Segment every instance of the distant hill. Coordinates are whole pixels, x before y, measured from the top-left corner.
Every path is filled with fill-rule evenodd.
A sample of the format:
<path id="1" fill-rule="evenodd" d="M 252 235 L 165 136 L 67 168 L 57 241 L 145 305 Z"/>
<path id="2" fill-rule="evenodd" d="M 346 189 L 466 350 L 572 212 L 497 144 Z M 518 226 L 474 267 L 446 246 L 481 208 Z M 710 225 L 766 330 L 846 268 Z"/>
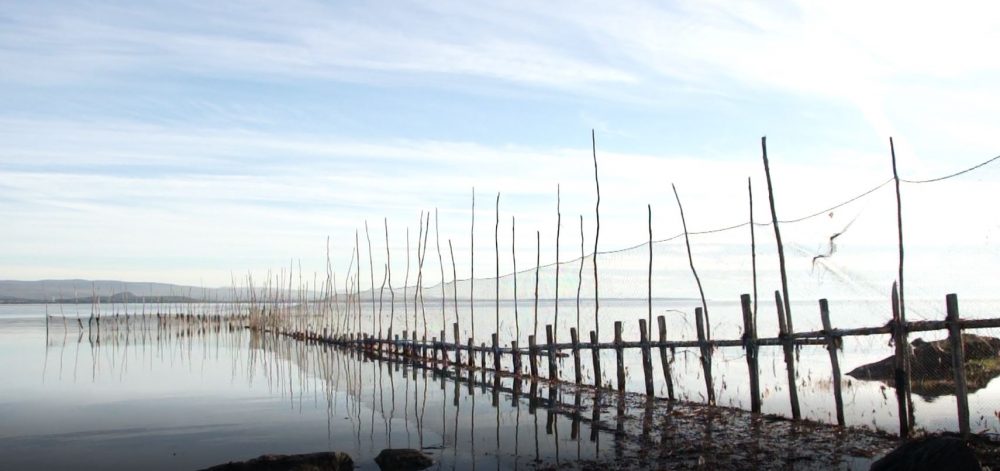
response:
<path id="1" fill-rule="evenodd" d="M 52 302 L 73 303 L 89 303 L 94 301 L 96 297 L 101 303 L 144 302 L 198 302 L 227 301 L 232 298 L 232 288 L 207 288 L 151 282 L 129 282 L 110 280 L 91 280 L 76 279 L 72 280 L 44 280 L 34 281 L 0 280 L 0 304 Z"/>

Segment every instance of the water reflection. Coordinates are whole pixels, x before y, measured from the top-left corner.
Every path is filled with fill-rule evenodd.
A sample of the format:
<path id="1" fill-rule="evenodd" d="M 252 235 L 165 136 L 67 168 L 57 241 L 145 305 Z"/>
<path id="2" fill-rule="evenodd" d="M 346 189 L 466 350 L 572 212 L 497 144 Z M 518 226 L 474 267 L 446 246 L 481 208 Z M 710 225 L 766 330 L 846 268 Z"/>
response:
<path id="1" fill-rule="evenodd" d="M 127 384 L 144 380 L 148 374 L 201 375 L 204 362 L 226 363 L 227 380 L 253 390 L 263 389 L 294 418 L 324 416 L 325 449 L 349 452 L 364 469 L 374 469 L 373 457 L 383 448 L 400 447 L 420 448 L 433 456 L 439 469 L 520 469 L 545 463 L 560 464 L 563 450 L 574 449 L 572 459 L 596 459 L 615 442 L 614 430 L 600 424 L 601 408 L 594 408 L 590 440 L 580 438 L 581 409 L 588 401 L 585 393 L 575 389 L 572 402 L 564 405 L 561 388 L 519 377 L 494 375 L 484 371 L 444 369 L 423 363 L 390 361 L 377 353 L 342 350 L 317 342 L 305 342 L 273 333 L 244 329 L 230 319 L 209 317 L 125 316 L 74 325 L 50 331 L 42 359 L 42 379 L 49 377 L 49 360 L 58 356 L 59 367 L 56 382 L 65 386 L 112 381 Z M 274 449 L 250 449 L 224 456 L 203 450 L 193 467 L 256 456 L 296 446 L 280 439 Z M 239 428 L 253 434 L 260 411 L 252 406 Z M 94 445 L 110 455 L 116 452 L 113 442 Z M 63 368 L 72 355 L 73 378 L 64 377 Z M 192 449 L 203 446 L 193 441 L 183 445 Z M 108 469 L 116 466 L 108 459 Z"/>

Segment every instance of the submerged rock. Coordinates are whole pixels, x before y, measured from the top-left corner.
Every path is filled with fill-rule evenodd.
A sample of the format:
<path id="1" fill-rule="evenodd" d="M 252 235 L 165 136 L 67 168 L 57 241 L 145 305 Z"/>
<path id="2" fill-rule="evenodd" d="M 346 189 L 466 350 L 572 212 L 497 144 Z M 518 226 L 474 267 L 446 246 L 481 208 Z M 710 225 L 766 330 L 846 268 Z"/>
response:
<path id="1" fill-rule="evenodd" d="M 907 442 L 893 450 L 885 456 L 872 464 L 869 471 L 934 471 L 943 470 L 966 471 L 980 471 L 982 467 L 974 452 L 963 440 L 954 437 L 928 436 Z"/>
<path id="2" fill-rule="evenodd" d="M 912 341 L 909 349 L 911 384 L 912 391 L 923 396 L 934 397 L 954 393 L 954 373 L 952 369 L 952 353 L 948 339 L 928 342 L 918 338 Z M 962 334 L 966 364 L 966 374 L 969 392 L 973 392 L 986 386 L 989 381 L 1000 374 L 1000 338 L 981 336 L 970 334 Z M 883 381 L 894 387 L 895 368 L 893 355 L 882 360 L 860 366 L 846 374 L 858 379 Z"/>
<path id="3" fill-rule="evenodd" d="M 433 463 L 432 459 L 421 451 L 414 449 L 383 449 L 375 459 L 381 470 L 386 471 L 420 470 L 431 466 Z"/>
<path id="4" fill-rule="evenodd" d="M 244 462 L 232 462 L 207 468 L 202 471 L 346 471 L 353 470 L 353 461 L 349 455 L 339 452 L 323 452 L 319 453 L 292 455 L 264 455 Z"/>

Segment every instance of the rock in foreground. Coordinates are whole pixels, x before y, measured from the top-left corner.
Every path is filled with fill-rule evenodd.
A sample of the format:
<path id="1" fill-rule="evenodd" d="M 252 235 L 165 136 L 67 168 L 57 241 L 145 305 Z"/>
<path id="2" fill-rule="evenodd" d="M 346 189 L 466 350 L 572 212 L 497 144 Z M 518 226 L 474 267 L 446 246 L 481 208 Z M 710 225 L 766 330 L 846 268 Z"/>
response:
<path id="1" fill-rule="evenodd" d="M 933 397 L 950 394 L 954 394 L 954 373 L 952 369 L 952 352 L 948 339 L 928 342 L 918 338 L 911 342 L 909 350 L 912 391 L 926 397 Z M 967 387 L 971 393 L 982 388 L 1000 373 L 1000 338 L 967 334 L 962 334 L 962 340 L 964 345 Z M 893 387 L 895 374 L 894 357 L 890 356 L 882 360 L 863 365 L 846 374 L 858 379 L 882 381 Z"/>
<path id="2" fill-rule="evenodd" d="M 319 453 L 292 455 L 264 455 L 244 462 L 232 462 L 207 468 L 202 471 L 349 471 L 353 469 L 353 461 L 349 455 L 339 452 L 323 452 Z"/>
<path id="3" fill-rule="evenodd" d="M 431 466 L 433 462 L 430 457 L 418 450 L 414 449 L 383 449 L 375 459 L 381 470 L 386 471 L 420 470 Z"/>
<path id="4" fill-rule="evenodd" d="M 980 471 L 982 467 L 974 452 L 963 440 L 953 437 L 929 436 L 907 442 L 872 464 L 870 471 L 935 471 L 942 470 L 965 471 Z"/>

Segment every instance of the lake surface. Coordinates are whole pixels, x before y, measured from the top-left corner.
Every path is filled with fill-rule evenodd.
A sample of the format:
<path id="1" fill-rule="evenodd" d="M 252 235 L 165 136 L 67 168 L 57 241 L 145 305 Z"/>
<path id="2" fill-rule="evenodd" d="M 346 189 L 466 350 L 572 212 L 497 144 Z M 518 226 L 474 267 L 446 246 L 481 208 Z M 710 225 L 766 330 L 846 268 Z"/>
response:
<path id="1" fill-rule="evenodd" d="M 348 452 L 362 469 L 376 469 L 372 459 L 384 447 L 425 448 L 444 469 L 518 469 L 534 463 L 597 458 L 615 452 L 614 430 L 569 434 L 574 427 L 570 417 L 534 407 L 526 398 L 436 376 L 429 372 L 280 338 L 256 336 L 245 330 L 156 336 L 156 329 L 133 324 L 127 332 L 105 332 L 99 343 L 75 322 L 78 314 L 86 326 L 90 306 L 0 306 L 0 469 L 193 469 L 270 453 Z M 804 417 L 827 423 L 834 422 L 828 353 L 822 346 L 799 349 L 799 392 Z M 895 400 L 891 387 L 844 378 L 847 423 L 895 432 Z M 748 377 L 741 348 L 717 350 L 713 370 L 719 404 L 748 408 Z M 780 348 L 763 348 L 760 357 L 764 412 L 788 415 L 787 384 Z M 969 396 L 974 431 L 1000 432 L 1000 384 L 994 381 Z M 917 425 L 928 430 L 957 429 L 954 396 L 925 398 L 914 395 Z M 679 398 L 702 403 L 705 389 L 696 352 L 679 349 L 673 362 Z M 886 335 L 846 340 L 841 362 L 843 371 L 892 354 Z M 645 301 L 602 302 L 602 339 L 610 334 L 613 320 L 625 320 L 625 339 L 638 338 L 637 317 L 647 311 Z M 831 303 L 835 327 L 882 325 L 881 303 Z M 670 339 L 694 339 L 692 318 L 683 315 L 692 302 L 657 300 L 653 315 L 668 314 Z M 738 303 L 711 304 L 714 338 L 737 338 L 741 333 Z M 794 303 L 798 330 L 815 329 L 819 319 L 814 303 Z M 639 352 L 626 353 L 628 391 L 643 391 Z M 495 311 L 490 303 L 476 306 L 478 344 L 495 325 Z M 963 317 L 988 317 L 995 302 L 963 302 Z M 513 303 L 501 304 L 501 339 L 512 339 Z M 773 336 L 776 329 L 764 314 L 774 307 L 760 304 L 759 336 Z M 568 302 L 559 321 L 568 340 L 568 326 L 575 323 L 575 306 Z M 933 319 L 943 308 L 943 302 L 913 309 Z M 614 352 L 604 352 L 605 379 L 613 378 Z M 658 360 L 653 362 L 657 394 L 666 395 Z M 572 362 L 563 360 L 563 378 L 572 375 Z M 518 304 L 520 317 L 531 312 L 531 303 Z M 522 340 L 533 327 L 531 321 L 522 321 Z M 550 394 L 543 382 L 538 396 Z M 437 315 L 428 307 L 428 324 Z M 540 324 L 550 322 L 544 315 L 540 307 Z M 46 332 L 45 311 L 52 316 Z"/>

